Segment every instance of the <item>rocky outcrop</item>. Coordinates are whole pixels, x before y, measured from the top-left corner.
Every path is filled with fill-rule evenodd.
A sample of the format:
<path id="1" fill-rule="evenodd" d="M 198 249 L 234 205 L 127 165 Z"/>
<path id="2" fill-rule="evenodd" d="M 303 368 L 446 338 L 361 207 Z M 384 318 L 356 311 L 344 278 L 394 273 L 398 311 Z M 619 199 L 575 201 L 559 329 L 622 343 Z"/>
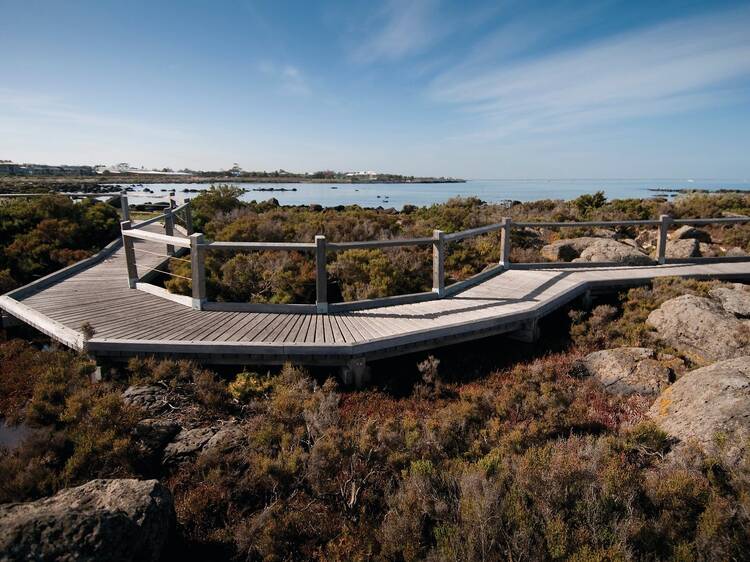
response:
<path id="1" fill-rule="evenodd" d="M 196 457 L 201 454 L 205 454 L 217 450 L 228 450 L 240 442 L 244 434 L 236 422 L 230 422 L 220 426 L 213 426 L 190 429 L 182 429 L 170 443 L 165 447 L 162 461 L 164 465 L 176 465 Z"/>
<path id="2" fill-rule="evenodd" d="M 138 422 L 134 430 L 134 435 L 143 445 L 148 454 L 153 455 L 160 453 L 164 448 L 181 429 L 179 424 L 174 421 L 155 418 L 148 418 Z"/>
<path id="3" fill-rule="evenodd" d="M 156 480 L 123 479 L 119 480 L 94 480 L 76 488 L 65 489 L 51 497 L 28 503 L 0 505 L 0 559 L 5 561 L 26 560 L 89 561 L 106 560 L 110 562 L 141 561 L 155 561 L 160 558 L 174 522 L 174 511 L 171 493 Z"/>
<path id="4" fill-rule="evenodd" d="M 723 309 L 741 318 L 750 318 L 750 294 L 745 285 L 739 284 L 735 284 L 731 287 L 721 287 L 713 289 L 709 292 L 711 297 L 719 301 Z"/>
<path id="5" fill-rule="evenodd" d="M 606 239 L 597 239 L 595 242 L 589 245 L 581 252 L 579 257 L 572 260 L 575 262 L 602 262 L 632 265 L 648 265 L 654 261 L 646 254 L 634 247 L 614 240 Z"/>
<path id="6" fill-rule="evenodd" d="M 149 385 L 145 386 L 130 386 L 122 393 L 122 400 L 126 403 L 140 408 L 152 415 L 158 414 L 167 407 L 167 392 L 163 387 L 154 385 Z"/>
<path id="7" fill-rule="evenodd" d="M 652 230 L 643 230 L 636 236 L 635 241 L 638 246 L 646 250 L 650 250 L 656 247 L 657 237 L 657 233 Z"/>
<path id="8" fill-rule="evenodd" d="M 694 239 L 706 243 L 711 243 L 711 237 L 709 233 L 689 225 L 685 225 L 680 227 L 669 235 L 670 240 Z"/>
<path id="9" fill-rule="evenodd" d="M 748 255 L 746 251 L 741 248 L 737 247 L 733 247 L 728 249 L 727 249 L 724 255 L 727 257 L 744 257 Z"/>
<path id="10" fill-rule="evenodd" d="M 218 451 L 225 452 L 234 448 L 243 441 L 245 437 L 245 433 L 239 425 L 235 423 L 227 423 L 220 427 L 216 433 L 207 441 L 203 449 L 202 454 L 210 453 Z"/>
<path id="11" fill-rule="evenodd" d="M 203 427 L 192 429 L 182 429 L 176 436 L 164 449 L 163 462 L 164 465 L 174 465 L 185 461 L 197 455 L 218 430 L 214 427 Z"/>
<path id="12" fill-rule="evenodd" d="M 631 347 L 624 347 L 597 351 L 589 354 L 580 363 L 585 373 L 597 379 L 609 392 L 619 395 L 641 394 L 646 395 L 656 395 L 669 385 L 675 378 L 674 368 L 680 365 L 680 360 L 671 356 L 658 358 L 655 352 L 649 348 Z"/>
<path id="13" fill-rule="evenodd" d="M 702 363 L 730 358 L 750 353 L 750 326 L 749 321 L 739 319 L 733 314 L 727 311 L 717 302 L 710 299 L 691 295 L 683 295 L 664 302 L 660 307 L 649 314 L 647 323 L 656 329 L 657 336 L 666 343 L 680 350 L 697 361 Z"/>
<path id="14" fill-rule="evenodd" d="M 696 442 L 709 452 L 720 455 L 731 464 L 740 461 L 750 440 L 750 357 L 745 356 L 718 362 L 690 372 L 684 375 L 660 395 L 647 413 L 667 433 L 683 442 Z"/>
<path id="15" fill-rule="evenodd" d="M 699 245 L 699 249 L 701 257 L 718 257 L 722 255 L 722 251 L 721 247 L 715 244 L 711 244 L 700 242 Z"/>
<path id="16" fill-rule="evenodd" d="M 551 261 L 570 261 L 580 256 L 582 251 L 595 242 L 602 239 L 595 237 L 580 237 L 570 239 L 558 240 L 542 247 L 540 252 L 543 257 Z"/>
<path id="17" fill-rule="evenodd" d="M 692 258 L 701 256 L 700 245 L 699 241 L 693 238 L 685 238 L 667 242 L 665 252 L 666 258 L 679 259 Z"/>

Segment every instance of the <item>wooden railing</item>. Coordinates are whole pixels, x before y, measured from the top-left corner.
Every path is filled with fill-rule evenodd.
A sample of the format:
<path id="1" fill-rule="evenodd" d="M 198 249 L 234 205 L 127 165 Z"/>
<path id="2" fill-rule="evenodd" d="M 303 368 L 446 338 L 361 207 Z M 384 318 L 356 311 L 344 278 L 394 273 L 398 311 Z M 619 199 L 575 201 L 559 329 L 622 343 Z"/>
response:
<path id="1" fill-rule="evenodd" d="M 614 262 L 588 262 L 582 263 L 560 262 L 511 263 L 510 258 L 512 228 L 592 228 L 637 226 L 658 228 L 655 260 L 657 264 L 678 263 L 736 261 L 748 260 L 750 257 L 679 258 L 667 259 L 666 252 L 669 229 L 674 226 L 719 224 L 726 225 L 750 222 L 750 217 L 713 218 L 709 219 L 674 219 L 666 214 L 655 220 L 590 221 L 580 222 L 514 222 L 508 217 L 498 223 L 453 233 L 435 230 L 432 237 L 419 238 L 329 243 L 324 235 L 317 235 L 313 243 L 206 241 L 203 234 L 193 232 L 189 201 L 182 206 L 168 209 L 163 214 L 136 225 L 126 221 L 121 224 L 128 272 L 128 283 L 131 288 L 139 288 L 202 310 L 323 313 L 341 312 L 438 299 L 455 294 L 512 267 L 528 268 L 624 266 Z M 206 293 L 205 257 L 208 251 L 291 251 L 313 253 L 316 264 L 316 304 L 272 304 L 225 302 L 208 302 Z M 328 277 L 326 266 L 328 253 L 356 249 L 379 249 L 406 246 L 432 246 L 432 290 L 426 292 L 339 303 L 328 303 Z M 164 289 L 143 283 L 139 277 L 133 243 L 137 239 L 166 244 L 165 260 L 176 257 L 175 247 L 190 250 L 191 272 L 191 297 L 169 294 Z M 498 263 L 464 280 L 445 286 L 445 263 L 448 244 L 495 232 L 500 232 L 500 258 Z M 174 236 L 174 218 L 177 213 L 184 213 L 185 237 Z M 165 234 L 144 231 L 144 227 L 159 221 L 165 222 Z M 176 274 L 159 268 L 149 268 L 159 273 Z"/>

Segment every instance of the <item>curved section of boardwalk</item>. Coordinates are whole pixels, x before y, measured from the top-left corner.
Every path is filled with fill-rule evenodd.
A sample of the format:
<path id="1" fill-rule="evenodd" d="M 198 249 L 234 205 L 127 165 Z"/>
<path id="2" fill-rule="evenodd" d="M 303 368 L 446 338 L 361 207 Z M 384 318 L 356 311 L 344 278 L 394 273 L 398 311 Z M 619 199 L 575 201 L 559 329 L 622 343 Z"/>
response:
<path id="1" fill-rule="evenodd" d="M 103 255 L 0 298 L 0 309 L 71 347 L 83 348 L 85 325 L 94 331 L 86 347 L 96 355 L 126 357 L 135 354 L 164 354 L 197 358 L 214 363 L 278 363 L 290 359 L 308 363 L 343 364 L 354 358 L 375 359 L 526 328 L 537 319 L 562 306 L 591 288 L 636 285 L 657 277 L 672 276 L 736 279 L 750 278 L 750 262 L 660 265 L 651 267 L 603 267 L 587 268 L 511 269 L 451 297 L 430 301 L 335 314 L 270 313 L 199 311 L 152 294 L 128 288 L 122 247 L 118 240 Z M 164 248 L 149 242 L 138 242 L 139 248 L 159 253 Z M 160 258 L 153 256 L 152 262 L 140 261 L 146 267 L 154 267 Z"/>

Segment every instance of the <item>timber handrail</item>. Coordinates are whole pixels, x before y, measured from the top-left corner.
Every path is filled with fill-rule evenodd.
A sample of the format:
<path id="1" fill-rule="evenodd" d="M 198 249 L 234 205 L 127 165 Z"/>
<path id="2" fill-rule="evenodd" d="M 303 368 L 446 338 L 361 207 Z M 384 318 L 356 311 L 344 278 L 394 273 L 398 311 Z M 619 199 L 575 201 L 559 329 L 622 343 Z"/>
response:
<path id="1" fill-rule="evenodd" d="M 143 230 L 131 229 L 122 231 L 123 236 L 131 238 L 164 243 L 170 245 L 187 248 L 190 248 L 190 243 L 188 238 L 162 234 Z"/>
<path id="2" fill-rule="evenodd" d="M 127 260 L 133 259 L 132 240 L 139 239 L 167 244 L 167 258 L 174 256 L 174 247 L 189 248 L 191 268 L 192 307 L 198 309 L 269 312 L 298 312 L 302 310 L 321 313 L 350 311 L 399 304 L 408 304 L 450 296 L 512 267 L 562 267 L 566 268 L 623 265 L 614 263 L 590 263 L 548 262 L 510 264 L 511 229 L 538 228 L 590 228 L 642 226 L 658 226 L 655 260 L 658 264 L 690 262 L 712 262 L 746 260 L 750 257 L 719 257 L 672 259 L 665 257 L 669 230 L 673 226 L 683 225 L 736 224 L 750 222 L 750 216 L 688 219 L 676 219 L 664 214 L 657 219 L 649 219 L 567 222 L 553 221 L 515 222 L 505 217 L 501 222 L 450 233 L 435 229 L 431 237 L 339 242 L 328 242 L 324 235 L 317 235 L 314 242 L 264 242 L 206 241 L 203 234 L 192 232 L 190 201 L 176 208 L 172 205 L 161 215 L 135 225 L 123 222 L 122 232 Z M 205 259 L 206 251 L 293 251 L 314 253 L 316 264 L 316 301 L 314 305 L 295 304 L 207 303 L 206 290 Z M 401 247 L 406 246 L 432 246 L 433 279 L 431 291 L 341 303 L 328 303 L 327 293 L 328 279 L 326 267 L 328 253 L 356 249 L 371 249 Z M 448 244 L 499 231 L 500 260 L 496 263 L 470 278 L 445 286 L 445 263 Z M 190 225 L 187 238 L 173 236 L 174 218 L 176 212 L 184 212 Z M 165 220 L 165 234 L 149 232 L 141 229 L 160 220 Z M 136 286 L 137 274 L 128 261 L 129 285 Z"/>

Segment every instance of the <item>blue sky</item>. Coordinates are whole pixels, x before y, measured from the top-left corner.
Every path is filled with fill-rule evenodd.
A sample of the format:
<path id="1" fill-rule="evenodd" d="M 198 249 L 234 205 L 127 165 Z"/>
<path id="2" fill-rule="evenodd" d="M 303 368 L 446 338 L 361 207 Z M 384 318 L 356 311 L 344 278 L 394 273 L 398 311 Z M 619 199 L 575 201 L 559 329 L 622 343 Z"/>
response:
<path id="1" fill-rule="evenodd" d="M 529 0 L 470 1 L 424 0 L 359 1 L 209 0 L 153 1 L 0 0 L 0 159 L 60 163 L 112 163 L 212 169 L 229 168 L 235 161 L 246 169 L 335 170 L 371 169 L 399 173 L 487 178 L 610 177 L 750 178 L 750 1 L 584 1 L 536 2 Z"/>

